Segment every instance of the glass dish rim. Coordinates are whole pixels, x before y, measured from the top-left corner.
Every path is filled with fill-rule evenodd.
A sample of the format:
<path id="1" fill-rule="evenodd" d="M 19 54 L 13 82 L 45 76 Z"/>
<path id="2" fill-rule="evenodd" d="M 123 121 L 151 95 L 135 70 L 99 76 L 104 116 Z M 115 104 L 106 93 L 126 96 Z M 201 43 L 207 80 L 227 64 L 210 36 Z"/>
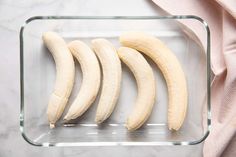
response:
<path id="1" fill-rule="evenodd" d="M 211 74 L 210 63 L 211 59 L 210 58 L 210 29 L 206 21 L 199 17 L 194 15 L 170 15 L 168 16 L 34 16 L 27 19 L 21 27 L 19 36 L 20 40 L 20 130 L 21 134 L 25 141 L 32 145 L 41 147 L 45 147 L 58 146 L 56 147 L 65 146 L 157 146 L 180 145 L 195 145 L 200 143 L 204 141 L 208 136 L 210 132 L 211 126 L 211 102 L 210 93 L 211 95 L 210 86 Z M 166 20 L 171 19 L 175 20 L 188 19 L 193 19 L 199 21 L 204 27 L 206 31 L 207 38 L 206 40 L 207 44 L 206 48 L 207 70 L 207 129 L 204 134 L 200 139 L 192 141 L 170 141 L 148 142 L 63 142 L 53 143 L 45 142 L 43 143 L 35 142 L 28 137 L 27 136 L 24 131 L 24 63 L 23 59 L 24 53 L 24 35 L 23 37 L 25 27 L 31 22 L 37 20 L 156 20 Z"/>

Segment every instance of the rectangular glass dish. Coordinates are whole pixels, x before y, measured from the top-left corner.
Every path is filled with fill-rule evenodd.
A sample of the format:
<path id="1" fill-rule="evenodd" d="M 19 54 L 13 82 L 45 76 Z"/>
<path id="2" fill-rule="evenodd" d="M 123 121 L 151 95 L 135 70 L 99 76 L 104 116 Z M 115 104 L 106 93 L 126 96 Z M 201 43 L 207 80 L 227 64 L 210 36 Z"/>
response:
<path id="1" fill-rule="evenodd" d="M 200 143 L 208 136 L 210 125 L 210 33 L 207 23 L 200 18 L 195 16 L 172 16 L 118 17 L 98 17 L 64 16 L 39 16 L 28 19 L 21 28 L 20 35 L 20 66 L 21 88 L 21 99 L 20 128 L 22 135 L 26 141 L 35 146 L 106 146 L 129 145 L 191 145 Z M 74 124 L 64 126 L 62 120 L 58 121 L 56 128 L 50 130 L 46 113 L 49 97 L 54 87 L 56 72 L 54 60 L 43 43 L 42 38 L 42 33 L 48 31 L 52 31 L 56 32 L 64 38 L 67 42 L 78 39 L 85 42 L 91 47 L 91 40 L 97 38 L 105 38 L 112 42 L 116 48 L 120 47 L 119 36 L 124 32 L 134 30 L 146 32 L 155 36 L 162 40 L 172 51 L 177 57 L 184 71 L 187 80 L 188 92 L 188 105 L 187 114 L 183 125 L 180 130 L 175 132 L 168 130 L 167 119 L 168 95 L 165 81 L 159 69 L 149 58 L 145 57 L 152 67 L 155 75 L 157 89 L 156 102 L 151 115 L 147 122 L 139 129 L 133 132 L 128 132 L 124 125 L 129 113 L 134 106 L 134 102 L 137 95 L 137 89 L 135 80 L 132 74 L 126 66 L 122 63 L 122 77 L 121 90 L 118 102 L 114 111 L 108 120 L 98 127 L 94 121 L 95 117 L 95 113 L 100 93 L 97 97 L 94 103 L 84 115 L 76 120 Z M 75 82 L 74 87 L 67 106 L 63 114 L 64 115 L 77 95 L 81 84 L 82 75 L 79 63 L 75 60 L 76 69 Z M 179 21 L 194 23 L 205 35 L 204 43 L 199 42 L 197 35 L 187 28 L 181 25 Z"/>

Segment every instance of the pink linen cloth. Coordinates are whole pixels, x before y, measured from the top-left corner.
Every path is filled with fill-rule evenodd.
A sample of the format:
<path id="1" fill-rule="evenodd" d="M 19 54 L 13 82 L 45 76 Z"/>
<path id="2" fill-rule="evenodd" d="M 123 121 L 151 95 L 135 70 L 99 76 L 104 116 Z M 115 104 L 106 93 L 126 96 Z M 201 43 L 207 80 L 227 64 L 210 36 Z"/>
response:
<path id="1" fill-rule="evenodd" d="M 212 125 L 210 134 L 204 144 L 203 153 L 204 157 L 236 157 L 236 0 L 184 0 L 180 1 L 174 0 L 154 0 L 152 1 L 169 14 L 178 15 L 195 15 L 200 17 L 208 23 L 211 33 L 211 67 L 214 74 L 215 75 L 212 83 L 211 90 Z M 203 41 L 203 36 L 198 28 L 194 25 L 188 22 L 183 22 L 183 24 L 192 30 L 199 37 L 200 41 Z"/>

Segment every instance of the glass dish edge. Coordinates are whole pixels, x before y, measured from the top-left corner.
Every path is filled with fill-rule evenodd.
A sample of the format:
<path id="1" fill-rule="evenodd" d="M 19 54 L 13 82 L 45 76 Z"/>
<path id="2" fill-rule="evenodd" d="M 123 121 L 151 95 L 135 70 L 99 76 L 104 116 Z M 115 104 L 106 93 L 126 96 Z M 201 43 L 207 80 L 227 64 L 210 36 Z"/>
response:
<path id="1" fill-rule="evenodd" d="M 21 134 L 25 141 L 32 145 L 41 147 L 62 146 L 157 146 L 180 145 L 195 145 L 200 143 L 204 141 L 208 136 L 210 132 L 211 126 L 211 104 L 210 95 L 211 93 L 210 88 L 211 74 L 210 76 L 211 71 L 210 66 L 210 29 L 206 21 L 199 17 L 194 15 L 172 15 L 168 16 L 34 16 L 27 19 L 21 27 L 19 36 L 20 40 L 20 130 Z M 206 31 L 207 35 L 207 40 L 206 38 L 207 44 L 206 50 L 207 64 L 207 129 L 204 134 L 204 136 L 197 140 L 193 141 L 177 141 L 143 142 L 78 142 L 62 143 L 64 142 L 56 143 L 40 143 L 32 141 L 31 139 L 27 137 L 24 131 L 24 64 L 23 57 L 24 53 L 23 46 L 24 46 L 23 35 L 26 25 L 35 20 L 51 20 L 49 19 L 56 20 L 54 19 L 60 20 L 64 20 L 69 19 L 67 20 L 85 19 L 89 19 L 93 20 L 98 19 L 105 20 L 105 19 L 109 20 L 109 19 L 113 20 L 118 19 L 136 20 L 141 19 L 139 20 L 161 19 L 165 20 L 170 19 L 176 20 L 187 19 L 194 19 L 200 22 L 204 27 Z"/>

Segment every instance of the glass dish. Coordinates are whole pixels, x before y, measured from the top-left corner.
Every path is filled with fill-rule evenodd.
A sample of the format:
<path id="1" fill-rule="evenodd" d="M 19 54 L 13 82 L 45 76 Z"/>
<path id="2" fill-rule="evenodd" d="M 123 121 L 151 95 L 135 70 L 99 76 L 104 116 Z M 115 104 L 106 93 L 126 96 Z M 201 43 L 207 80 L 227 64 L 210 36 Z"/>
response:
<path id="1" fill-rule="evenodd" d="M 21 28 L 20 35 L 20 66 L 21 88 L 21 99 L 20 128 L 22 135 L 26 141 L 35 146 L 106 146 L 129 145 L 193 145 L 202 142 L 209 134 L 210 122 L 210 32 L 207 23 L 200 18 L 195 16 L 173 16 L 117 17 L 104 17 L 58 16 L 39 16 L 28 19 Z M 117 48 L 120 46 L 118 39 L 120 33 L 132 30 L 144 31 L 154 35 L 164 41 L 169 48 L 173 51 L 179 60 L 186 75 L 187 81 L 189 98 L 187 116 L 181 129 L 177 132 L 169 131 L 167 125 L 167 104 L 168 104 L 166 84 L 157 66 L 150 59 L 146 58 L 153 68 L 155 74 L 157 85 L 157 98 L 156 103 L 150 118 L 139 130 L 132 132 L 128 132 L 124 125 L 126 119 L 133 106 L 136 95 L 136 83 L 133 76 L 124 64 L 122 64 L 123 72 L 121 90 L 120 96 L 116 107 L 111 117 L 100 126 L 97 126 L 94 121 L 97 104 L 99 96 L 89 110 L 72 125 L 63 126 L 62 120 L 58 121 L 56 129 L 50 129 L 48 124 L 46 112 L 48 100 L 54 86 L 55 76 L 56 73 L 54 60 L 43 44 L 42 37 L 42 33 L 46 31 L 54 31 L 58 33 L 68 42 L 76 39 L 80 39 L 90 45 L 91 39 L 103 37 L 107 39 L 113 43 Z M 180 21 L 191 22 L 197 25 L 205 34 L 205 43 L 198 43 L 196 35 L 178 22 Z M 80 86 L 82 76 L 79 64 L 76 60 L 76 81 L 69 101 L 64 113 L 66 112 L 77 94 Z"/>

